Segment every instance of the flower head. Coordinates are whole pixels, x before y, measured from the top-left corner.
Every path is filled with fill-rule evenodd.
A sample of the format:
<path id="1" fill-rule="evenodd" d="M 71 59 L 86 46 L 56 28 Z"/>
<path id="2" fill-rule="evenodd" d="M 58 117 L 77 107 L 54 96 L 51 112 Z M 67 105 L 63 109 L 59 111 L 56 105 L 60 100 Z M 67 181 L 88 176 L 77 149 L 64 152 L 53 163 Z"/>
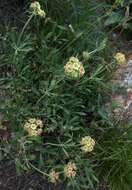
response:
<path id="1" fill-rule="evenodd" d="M 77 168 L 74 162 L 70 161 L 70 163 L 69 161 L 67 165 L 65 165 L 64 170 L 64 172 L 65 176 L 70 178 L 71 177 L 75 177 L 77 170 Z"/>
<path id="2" fill-rule="evenodd" d="M 28 121 L 24 124 L 24 128 L 28 133 L 29 136 L 38 136 L 42 134 L 43 130 L 42 127 L 43 129 L 43 123 L 40 119 L 30 118 L 32 119 L 28 119 Z"/>
<path id="3" fill-rule="evenodd" d="M 67 76 L 72 79 L 77 79 L 83 76 L 85 72 L 83 65 L 78 59 L 79 58 L 74 57 L 70 57 L 68 62 L 67 63 L 64 67 L 65 72 L 66 76 Z"/>
<path id="4" fill-rule="evenodd" d="M 80 142 L 82 151 L 86 153 L 89 152 L 93 151 L 94 145 L 95 147 L 95 143 L 94 138 L 93 140 L 90 136 L 86 136 L 82 138 Z"/>
<path id="5" fill-rule="evenodd" d="M 59 173 L 54 170 L 51 170 L 49 174 L 49 178 L 51 182 L 52 183 L 56 183 L 59 179 Z"/>
<path id="6" fill-rule="evenodd" d="M 125 63 L 126 59 L 124 54 L 119 52 L 120 53 L 116 53 L 116 55 L 114 57 L 115 59 L 118 64 L 122 64 Z"/>
<path id="7" fill-rule="evenodd" d="M 34 15 L 39 16 L 45 18 L 46 14 L 44 10 L 42 10 L 39 2 L 37 1 L 35 1 L 31 3 L 30 8 L 32 11 Z"/>

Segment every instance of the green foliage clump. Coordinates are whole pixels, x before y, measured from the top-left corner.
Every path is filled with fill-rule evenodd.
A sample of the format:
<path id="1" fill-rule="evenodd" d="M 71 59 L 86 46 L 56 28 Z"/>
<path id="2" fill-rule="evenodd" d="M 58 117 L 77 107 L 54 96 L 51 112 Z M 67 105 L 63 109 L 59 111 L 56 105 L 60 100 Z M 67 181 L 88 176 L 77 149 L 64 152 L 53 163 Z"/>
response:
<path id="1" fill-rule="evenodd" d="M 131 31 L 132 29 L 132 19 L 131 14 L 132 16 L 132 9 L 131 11 L 132 4 L 131 0 L 115 0 L 113 1 L 107 1 L 104 3 L 104 7 L 106 8 L 107 17 L 105 23 L 106 26 L 110 26 L 114 29 L 116 29 L 121 28 L 123 32 L 123 30 Z"/>
<path id="2" fill-rule="evenodd" d="M 123 155 L 119 152 L 123 146 L 122 142 L 116 142 L 117 146 L 113 146 L 112 138 L 117 139 L 118 133 L 102 108 L 107 90 L 109 90 L 108 80 L 110 77 L 113 65 L 111 58 L 106 35 L 101 20 L 101 15 L 97 8 L 97 3 L 92 1 L 83 0 L 56 0 L 52 1 L 46 0 L 40 2 L 42 11 L 40 11 L 39 3 L 36 15 L 30 9 L 29 16 L 22 30 L 11 28 L 3 32 L 0 39 L 2 46 L 0 54 L 0 58 L 1 62 L 0 69 L 2 73 L 0 82 L 6 92 L 3 102 L 2 111 L 3 119 L 9 122 L 11 133 L 11 138 L 1 141 L 0 156 L 1 161 L 3 158 L 15 159 L 16 167 L 18 172 L 27 171 L 31 169 L 36 170 L 49 179 L 51 179 L 50 173 L 52 176 L 52 182 L 59 178 L 57 182 L 61 181 L 66 182 L 67 188 L 72 187 L 79 190 L 86 189 L 94 189 L 99 182 L 100 175 L 107 178 L 112 190 L 116 184 L 114 170 L 112 165 L 116 151 L 121 156 L 131 156 L 129 148 Z M 66 77 L 64 68 L 70 57 L 77 58 L 82 64 L 86 72 L 75 80 Z M 90 150 L 89 152 L 85 151 L 81 148 L 81 139 L 90 135 L 90 141 L 86 141 L 86 150 Z M 64 169 L 70 161 L 74 167 L 69 170 L 71 177 L 67 178 Z M 118 159 L 116 163 L 121 169 L 115 173 L 122 171 L 122 160 Z M 107 128 L 112 127 L 113 134 L 109 133 Z M 40 124 L 42 121 L 43 125 L 40 132 Z M 112 158 L 108 154 L 112 152 Z M 125 163 L 125 158 L 123 157 L 123 163 Z M 35 132 L 36 128 L 39 133 Z M 105 172 L 102 170 L 106 168 Z"/>
<path id="3" fill-rule="evenodd" d="M 100 171 L 100 177 L 104 178 L 104 175 L 107 182 L 110 190 L 117 190 L 115 189 L 124 190 L 130 190 L 132 186 L 132 180 L 131 182 L 132 174 L 132 154 L 131 150 L 132 146 L 132 137 L 131 139 L 132 134 L 132 130 L 131 125 L 126 126 L 128 125 L 123 124 L 123 126 L 117 126 L 113 128 L 107 129 L 103 136 L 100 139 L 98 148 L 96 149 L 95 158 L 97 161 L 98 171 Z"/>

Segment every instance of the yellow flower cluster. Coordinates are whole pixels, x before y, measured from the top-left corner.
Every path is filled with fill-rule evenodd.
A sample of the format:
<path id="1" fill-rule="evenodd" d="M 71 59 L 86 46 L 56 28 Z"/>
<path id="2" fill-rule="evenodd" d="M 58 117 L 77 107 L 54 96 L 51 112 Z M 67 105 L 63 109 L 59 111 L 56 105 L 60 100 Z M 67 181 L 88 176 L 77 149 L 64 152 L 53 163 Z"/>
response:
<path id="1" fill-rule="evenodd" d="M 95 143 L 94 139 L 93 139 L 89 136 L 85 136 L 85 138 L 84 136 L 80 142 L 81 146 L 81 150 L 86 153 L 89 152 L 93 151 L 94 145 L 95 147 Z"/>
<path id="2" fill-rule="evenodd" d="M 70 57 L 68 62 L 67 63 L 64 67 L 65 73 L 67 77 L 68 75 L 68 77 L 73 79 L 77 79 L 83 76 L 85 72 L 83 65 L 78 59 L 79 58 L 74 57 Z"/>
<path id="3" fill-rule="evenodd" d="M 118 64 L 122 64 L 126 62 L 126 59 L 124 54 L 119 52 L 120 53 L 116 53 L 116 55 L 114 57 L 116 61 Z"/>
<path id="4" fill-rule="evenodd" d="M 43 122 L 39 119 L 32 118 L 30 119 L 25 123 L 24 128 L 28 133 L 29 136 L 38 136 L 42 134 L 43 130 L 42 127 L 43 129 Z"/>
<path id="5" fill-rule="evenodd" d="M 52 171 L 49 173 L 49 178 L 51 183 L 57 183 L 57 182 L 59 179 L 59 173 L 54 170 L 50 170 Z"/>
<path id="6" fill-rule="evenodd" d="M 73 177 L 74 178 L 76 174 L 77 170 L 77 168 L 74 162 L 71 161 L 67 163 L 69 164 L 65 165 L 64 170 L 64 172 L 65 176 L 71 178 L 69 177 Z"/>
<path id="7" fill-rule="evenodd" d="M 32 11 L 34 15 L 39 16 L 45 18 L 46 14 L 44 10 L 42 10 L 39 2 L 37 1 L 35 1 L 31 3 L 30 8 Z"/>

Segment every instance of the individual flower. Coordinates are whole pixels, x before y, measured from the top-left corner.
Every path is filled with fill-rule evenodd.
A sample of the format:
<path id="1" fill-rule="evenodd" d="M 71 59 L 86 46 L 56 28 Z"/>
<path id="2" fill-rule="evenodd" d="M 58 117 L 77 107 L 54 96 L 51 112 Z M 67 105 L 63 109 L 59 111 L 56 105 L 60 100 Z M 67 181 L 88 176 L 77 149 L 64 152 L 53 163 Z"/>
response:
<path id="1" fill-rule="evenodd" d="M 74 57 L 70 57 L 68 62 L 67 63 L 64 67 L 65 72 L 66 76 L 67 76 L 72 79 L 77 79 L 83 76 L 85 72 L 83 65 L 78 59 L 79 58 Z"/>
<path id="2" fill-rule="evenodd" d="M 39 16 L 45 18 L 46 14 L 44 10 L 42 10 L 39 2 L 37 1 L 35 1 L 31 3 L 30 8 L 34 15 Z"/>
<path id="3" fill-rule="evenodd" d="M 31 122 L 32 124 L 36 122 L 36 119 L 34 118 L 32 118 L 28 120 L 30 124 Z"/>
<path id="4" fill-rule="evenodd" d="M 122 64 L 126 62 L 125 54 L 124 54 L 120 52 L 116 53 L 116 55 L 114 57 L 116 61 L 118 64 Z"/>
<path id="5" fill-rule="evenodd" d="M 64 169 L 64 173 L 66 177 L 70 178 L 70 177 L 74 178 L 76 176 L 77 168 L 75 163 L 71 161 L 70 161 L 66 164 L 68 165 L 65 165 Z"/>
<path id="6" fill-rule="evenodd" d="M 36 124 L 42 128 L 43 124 L 42 120 L 38 119 L 36 120 Z"/>
<path id="7" fill-rule="evenodd" d="M 94 138 L 93 140 L 90 136 L 86 136 L 82 138 L 80 142 L 81 146 L 81 150 L 86 153 L 89 152 L 93 151 L 94 145 L 95 147 L 95 143 Z"/>
<path id="8" fill-rule="evenodd" d="M 57 182 L 59 179 L 59 173 L 54 170 L 51 170 L 49 174 L 49 179 L 51 183 L 57 183 Z"/>
<path id="9" fill-rule="evenodd" d="M 30 118 L 32 119 L 28 119 L 28 121 L 24 124 L 24 128 L 28 133 L 29 136 L 38 136 L 42 134 L 43 130 L 43 123 L 40 119 Z"/>

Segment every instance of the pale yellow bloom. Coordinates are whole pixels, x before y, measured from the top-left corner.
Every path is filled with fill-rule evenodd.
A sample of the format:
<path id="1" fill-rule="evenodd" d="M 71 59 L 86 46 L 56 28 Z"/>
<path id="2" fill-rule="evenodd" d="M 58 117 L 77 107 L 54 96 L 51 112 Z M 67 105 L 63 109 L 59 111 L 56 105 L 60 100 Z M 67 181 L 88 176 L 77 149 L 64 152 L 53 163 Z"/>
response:
<path id="1" fill-rule="evenodd" d="M 95 144 L 94 138 L 93 140 L 90 136 L 86 136 L 82 138 L 80 142 L 81 146 L 81 150 L 86 153 L 89 152 L 93 151 Z"/>
<path id="2" fill-rule="evenodd" d="M 69 58 L 69 62 L 78 63 L 79 62 L 78 58 L 72 56 L 72 57 Z"/>
<path id="3" fill-rule="evenodd" d="M 36 130 L 37 126 L 34 122 L 33 124 L 30 124 L 30 128 L 33 130 Z"/>
<path id="4" fill-rule="evenodd" d="M 33 124 L 34 122 L 35 124 L 36 120 L 35 118 L 32 118 L 28 120 L 28 122 Z"/>
<path id="5" fill-rule="evenodd" d="M 45 14 L 44 10 L 39 10 L 38 12 L 38 16 L 45 18 L 46 14 Z"/>
<path id="6" fill-rule="evenodd" d="M 31 3 L 30 8 L 32 10 L 33 14 L 37 16 L 37 15 L 41 17 L 45 18 L 46 14 L 44 10 L 42 10 L 39 2 L 37 1 L 35 1 Z"/>
<path id="7" fill-rule="evenodd" d="M 38 136 L 38 135 L 37 131 L 30 128 L 27 130 L 29 136 L 31 137 L 34 136 Z"/>
<path id="8" fill-rule="evenodd" d="M 71 161 L 67 163 L 69 164 L 65 165 L 64 170 L 64 172 L 65 176 L 70 178 L 71 177 L 75 178 L 74 177 L 76 176 L 77 168 L 75 163 Z"/>
<path id="9" fill-rule="evenodd" d="M 57 183 L 57 182 L 59 179 L 59 173 L 54 170 L 50 170 L 52 171 L 49 173 L 49 178 L 51 183 Z"/>
<path id="10" fill-rule="evenodd" d="M 79 58 L 74 57 L 70 57 L 68 62 L 67 63 L 64 67 L 65 73 L 67 77 L 68 75 L 68 77 L 73 79 L 77 79 L 83 76 L 85 72 L 83 65 L 78 59 Z"/>
<path id="11" fill-rule="evenodd" d="M 37 1 L 35 1 L 30 4 L 30 8 L 34 9 L 33 10 L 37 9 L 41 9 L 40 3 Z"/>
<path id="12" fill-rule="evenodd" d="M 120 52 L 118 53 L 116 53 L 116 55 L 114 57 L 116 61 L 118 64 L 122 64 L 126 62 L 125 54 L 124 54 Z"/>
<path id="13" fill-rule="evenodd" d="M 43 130 L 41 128 L 37 130 L 37 134 L 38 136 L 42 134 Z"/>
<path id="14" fill-rule="evenodd" d="M 38 136 L 42 134 L 43 130 L 42 127 L 43 129 L 43 122 L 39 119 L 32 118 L 28 120 L 24 125 L 24 129 L 27 131 L 29 136 Z"/>
<path id="15" fill-rule="evenodd" d="M 43 123 L 42 120 L 38 119 L 37 118 L 36 123 L 37 125 L 40 126 L 41 129 L 43 127 Z"/>
<path id="16" fill-rule="evenodd" d="M 27 121 L 24 126 L 24 130 L 25 128 L 27 130 L 29 127 L 29 123 Z"/>

